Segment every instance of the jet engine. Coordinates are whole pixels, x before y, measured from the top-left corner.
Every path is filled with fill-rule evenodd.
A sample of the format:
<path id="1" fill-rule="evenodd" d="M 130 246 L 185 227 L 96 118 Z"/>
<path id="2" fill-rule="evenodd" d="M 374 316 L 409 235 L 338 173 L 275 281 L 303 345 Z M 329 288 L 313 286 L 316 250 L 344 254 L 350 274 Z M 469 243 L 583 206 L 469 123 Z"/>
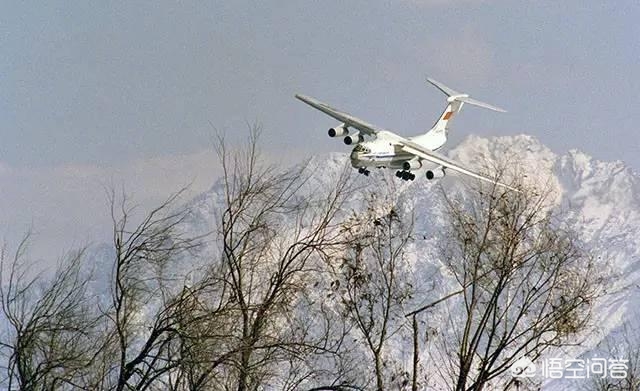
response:
<path id="1" fill-rule="evenodd" d="M 344 125 L 346 124 L 341 124 L 341 125 L 331 128 L 328 131 L 328 135 L 331 137 L 343 137 L 348 135 L 349 133 L 349 129 Z"/>
<path id="2" fill-rule="evenodd" d="M 403 169 L 407 171 L 420 169 L 422 167 L 422 163 L 418 158 L 407 161 L 406 160 L 403 164 Z"/>
<path id="3" fill-rule="evenodd" d="M 426 178 L 429 180 L 438 179 L 444 177 L 446 173 L 445 172 L 445 168 L 441 166 L 433 170 L 427 170 L 426 173 Z"/>
<path id="4" fill-rule="evenodd" d="M 361 135 L 357 131 L 352 134 L 344 138 L 344 142 L 346 145 L 350 145 L 356 143 L 360 143 L 364 141 L 364 137 Z"/>

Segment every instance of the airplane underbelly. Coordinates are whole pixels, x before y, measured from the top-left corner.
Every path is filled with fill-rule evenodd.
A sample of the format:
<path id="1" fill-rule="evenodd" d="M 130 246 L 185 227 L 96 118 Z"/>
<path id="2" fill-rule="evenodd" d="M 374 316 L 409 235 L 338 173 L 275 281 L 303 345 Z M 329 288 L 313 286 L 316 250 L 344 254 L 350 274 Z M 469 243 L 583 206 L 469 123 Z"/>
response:
<path id="1" fill-rule="evenodd" d="M 403 156 L 399 155 L 372 155 L 365 156 L 351 157 L 351 162 L 353 167 L 377 167 L 398 168 L 402 168 L 404 162 L 412 158 L 412 155 Z"/>

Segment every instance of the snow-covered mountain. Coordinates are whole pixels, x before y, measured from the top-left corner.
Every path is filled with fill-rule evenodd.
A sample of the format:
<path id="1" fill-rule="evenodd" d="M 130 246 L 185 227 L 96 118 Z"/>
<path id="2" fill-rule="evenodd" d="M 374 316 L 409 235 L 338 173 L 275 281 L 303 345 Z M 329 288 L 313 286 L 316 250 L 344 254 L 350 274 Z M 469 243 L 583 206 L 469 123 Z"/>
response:
<path id="1" fill-rule="evenodd" d="M 510 159 L 523 166 L 525 181 L 538 182 L 545 180 L 553 192 L 555 201 L 588 249 L 596 256 L 599 267 L 607 279 L 606 294 L 596 304 L 593 329 L 578 346 L 563 351 L 564 358 L 591 357 L 602 342 L 619 334 L 624 323 L 635 324 L 640 321 L 640 177 L 620 161 L 606 162 L 596 160 L 583 153 L 573 150 L 563 155 L 556 154 L 533 137 L 519 135 L 489 139 L 470 136 L 449 152 L 449 156 L 471 167 L 477 167 L 488 161 Z M 385 177 L 395 183 L 397 210 L 415 212 L 415 236 L 419 239 L 411 246 L 415 280 L 435 297 L 450 292 L 454 285 L 439 273 L 440 267 L 435 256 L 436 241 L 443 240 L 438 231 L 444 226 L 442 211 L 442 195 L 438 186 L 420 176 L 413 182 L 398 181 L 388 170 L 373 171 L 369 178 L 362 177 L 357 180 L 374 185 Z M 210 190 L 193 199 L 188 205 L 194 210 L 187 227 L 195 234 L 216 231 L 216 216 L 223 202 L 222 183 L 216 183 Z M 336 153 L 312 158 L 310 165 L 315 172 L 311 188 L 317 188 L 317 184 L 327 183 L 343 169 L 348 159 L 347 154 Z M 464 180 L 453 174 L 442 179 L 441 183 L 445 191 L 461 191 Z M 547 382 L 544 389 L 561 390 L 571 386 L 563 382 Z M 356 193 L 351 196 L 346 208 L 356 209 L 363 196 Z"/>

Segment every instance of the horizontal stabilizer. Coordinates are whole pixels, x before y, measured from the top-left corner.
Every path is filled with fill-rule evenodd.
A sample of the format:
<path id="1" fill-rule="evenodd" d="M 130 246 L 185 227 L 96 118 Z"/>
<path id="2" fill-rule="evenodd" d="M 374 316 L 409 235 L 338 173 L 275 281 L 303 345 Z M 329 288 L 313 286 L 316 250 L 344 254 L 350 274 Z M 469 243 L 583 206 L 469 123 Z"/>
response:
<path id="1" fill-rule="evenodd" d="M 462 95 L 462 94 L 454 90 L 435 80 L 431 78 L 427 78 L 427 81 L 433 85 L 449 97 L 458 95 Z"/>
<path id="2" fill-rule="evenodd" d="M 469 97 L 461 96 L 459 97 L 454 97 L 455 100 L 469 104 L 481 107 L 495 111 L 500 112 L 505 112 L 507 111 L 503 109 L 484 102 L 479 101 Z"/>
<path id="3" fill-rule="evenodd" d="M 466 103 L 499 112 L 507 112 L 504 109 L 469 97 L 469 95 L 454 90 L 440 82 L 437 81 L 431 78 L 427 78 L 427 81 L 448 96 L 448 102 L 456 101 Z"/>

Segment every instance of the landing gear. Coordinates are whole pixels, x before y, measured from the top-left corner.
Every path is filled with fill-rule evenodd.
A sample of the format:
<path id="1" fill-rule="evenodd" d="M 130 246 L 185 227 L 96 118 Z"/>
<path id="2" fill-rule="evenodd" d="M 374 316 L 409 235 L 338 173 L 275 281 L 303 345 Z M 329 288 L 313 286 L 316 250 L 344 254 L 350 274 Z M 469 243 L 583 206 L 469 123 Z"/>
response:
<path id="1" fill-rule="evenodd" d="M 360 167 L 358 170 L 359 173 L 365 175 L 365 176 L 369 176 L 370 172 L 370 171 L 363 167 Z"/>
<path id="2" fill-rule="evenodd" d="M 411 180 L 412 182 L 415 178 L 415 174 L 412 173 L 408 171 L 403 171 L 397 171 L 395 175 L 396 175 L 396 177 L 400 178 L 406 181 Z"/>

